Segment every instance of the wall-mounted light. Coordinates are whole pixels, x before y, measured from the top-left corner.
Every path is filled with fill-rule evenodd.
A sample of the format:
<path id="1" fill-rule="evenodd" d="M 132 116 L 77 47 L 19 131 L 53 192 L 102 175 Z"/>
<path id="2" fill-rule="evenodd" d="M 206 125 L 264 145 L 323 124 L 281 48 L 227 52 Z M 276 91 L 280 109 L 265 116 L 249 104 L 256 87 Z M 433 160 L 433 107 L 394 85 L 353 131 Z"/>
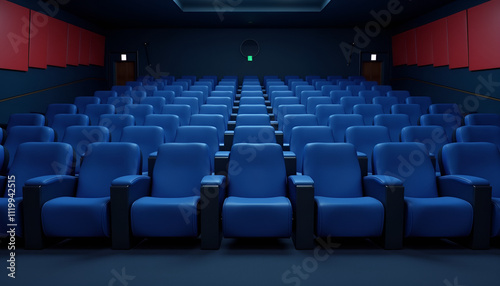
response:
<path id="1" fill-rule="evenodd" d="M 242 55 L 246 58 L 248 62 L 252 62 L 254 58 L 255 57 L 259 54 L 260 48 L 260 47 L 257 41 L 252 39 L 248 39 L 243 41 L 240 45 L 240 51 Z"/>
<path id="2" fill-rule="evenodd" d="M 377 61 L 377 54 L 371 54 L 371 61 Z"/>
<path id="3" fill-rule="evenodd" d="M 121 61 L 127 61 L 127 55 L 125 54 L 121 54 Z"/>

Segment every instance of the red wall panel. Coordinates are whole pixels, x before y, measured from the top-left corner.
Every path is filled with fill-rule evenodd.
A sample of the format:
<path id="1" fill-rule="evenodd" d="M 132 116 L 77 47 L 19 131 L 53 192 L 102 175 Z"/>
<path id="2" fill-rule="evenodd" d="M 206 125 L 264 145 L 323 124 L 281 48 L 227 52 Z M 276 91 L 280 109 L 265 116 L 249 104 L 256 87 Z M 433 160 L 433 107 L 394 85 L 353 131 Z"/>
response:
<path id="1" fill-rule="evenodd" d="M 468 9 L 468 25 L 469 47 L 469 67 L 470 71 L 496 68 L 500 68 L 500 54 L 499 50 L 500 44 L 500 16 L 500 1 L 490 1 L 483 4 Z"/>
<path id="2" fill-rule="evenodd" d="M 407 65 L 416 65 L 417 63 L 417 58 L 416 37 L 416 29 L 413 29 L 406 32 L 406 51 Z"/>
<path id="3" fill-rule="evenodd" d="M 405 33 L 401 33 L 392 37 L 392 43 L 393 61 L 393 65 L 396 66 L 401 65 L 405 65 L 406 63 L 406 40 Z"/>
<path id="4" fill-rule="evenodd" d="M 467 24 L 467 14 L 466 10 L 465 10 L 447 17 L 448 25 L 448 40 L 449 62 L 449 69 L 468 67 L 468 47 Z"/>
<path id="5" fill-rule="evenodd" d="M 80 44 L 80 28 L 76 26 L 69 24 L 68 27 L 68 43 L 67 60 L 67 64 L 70 65 L 74 66 L 78 66 L 79 62 Z"/>
<path id="6" fill-rule="evenodd" d="M 93 65 L 104 66 L 105 48 L 105 37 L 101 35 L 95 33 L 91 33 L 91 37 L 90 58 L 90 64 Z"/>
<path id="7" fill-rule="evenodd" d="M 449 64 L 448 50 L 447 21 L 446 17 L 431 23 L 432 31 L 433 55 L 433 66 L 445 66 Z"/>
<path id="8" fill-rule="evenodd" d="M 81 32 L 80 37 L 80 45 L 79 60 L 79 64 L 88 66 L 89 65 L 90 55 L 90 50 L 91 32 L 87 30 L 83 29 L 80 29 Z"/>
<path id="9" fill-rule="evenodd" d="M 46 15 L 35 11 L 31 11 L 30 33 L 29 54 L 29 67 L 47 69 L 47 55 L 48 39 L 49 17 Z"/>
<path id="10" fill-rule="evenodd" d="M 433 53 L 432 30 L 432 26 L 429 24 L 416 28 L 416 35 L 417 57 L 417 65 L 420 66 L 430 65 L 433 64 Z"/>
<path id="11" fill-rule="evenodd" d="M 68 24 L 62 21 L 58 20 L 54 18 L 49 18 L 48 44 L 47 64 L 53 66 L 62 67 L 66 67 L 67 54 L 68 42 Z"/>
<path id="12" fill-rule="evenodd" d="M 0 0 L 0 69 L 5 69 L 25 71 L 28 71 L 29 47 L 29 27 L 30 13 L 29 9 L 20 6 L 3 0 Z"/>

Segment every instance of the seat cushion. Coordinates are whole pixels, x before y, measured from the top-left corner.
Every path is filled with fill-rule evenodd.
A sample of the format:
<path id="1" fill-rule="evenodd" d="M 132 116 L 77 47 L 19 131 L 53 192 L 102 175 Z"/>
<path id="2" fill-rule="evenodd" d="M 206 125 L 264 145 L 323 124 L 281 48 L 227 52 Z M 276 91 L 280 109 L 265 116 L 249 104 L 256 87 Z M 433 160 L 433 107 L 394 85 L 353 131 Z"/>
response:
<path id="1" fill-rule="evenodd" d="M 42 224 L 45 235 L 52 237 L 110 237 L 109 197 L 95 198 L 62 197 L 49 200 L 42 208 Z"/>
<path id="2" fill-rule="evenodd" d="M 222 216 L 223 222 L 223 232 L 225 237 L 290 237 L 292 229 L 292 207 L 288 198 L 284 197 L 254 198 L 246 198 L 231 196 L 224 200 Z"/>
<path id="3" fill-rule="evenodd" d="M 379 236 L 382 234 L 384 223 L 384 208 L 381 202 L 371 197 L 341 198 L 336 198 L 316 196 L 315 199 L 317 213 L 316 214 L 316 235 L 322 237 L 332 236 L 341 237 L 360 237 Z"/>
<path id="4" fill-rule="evenodd" d="M 0 236 L 8 235 L 6 234 L 11 228 L 15 228 L 16 235 L 22 237 L 23 235 L 23 224 L 22 226 L 23 218 L 23 211 L 22 207 L 23 197 L 16 197 L 14 205 L 15 205 L 15 212 L 13 217 L 13 221 L 9 219 L 8 213 L 9 209 L 8 204 L 8 198 L 4 197 L 0 197 Z M 17 226 L 15 227 L 8 226 L 8 224 L 17 224 Z"/>
<path id="5" fill-rule="evenodd" d="M 492 200 L 493 207 L 492 208 L 492 223 L 491 236 L 493 237 L 500 236 L 500 198 L 498 197 L 493 197 Z"/>
<path id="6" fill-rule="evenodd" d="M 410 197 L 405 197 L 405 236 L 410 237 L 455 237 L 466 236 L 470 234 L 472 228 L 473 218 L 473 207 L 466 201 L 453 197 L 416 198 Z"/>
<path id="7" fill-rule="evenodd" d="M 198 237 L 198 224 L 197 205 L 199 201 L 199 196 L 191 196 L 189 197 L 166 198 L 150 197 L 144 197 L 139 199 L 132 204 L 131 211 L 131 225 L 133 236 L 144 237 Z"/>

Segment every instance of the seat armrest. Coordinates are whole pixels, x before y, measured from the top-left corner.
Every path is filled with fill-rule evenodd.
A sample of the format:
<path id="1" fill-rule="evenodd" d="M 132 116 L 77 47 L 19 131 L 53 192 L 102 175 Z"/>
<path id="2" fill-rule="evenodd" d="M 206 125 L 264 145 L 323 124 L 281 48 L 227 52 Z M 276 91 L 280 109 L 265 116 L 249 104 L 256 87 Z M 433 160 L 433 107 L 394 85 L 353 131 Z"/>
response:
<path id="1" fill-rule="evenodd" d="M 7 178 L 6 176 L 0 176 L 0 197 L 4 197 L 4 191 L 6 186 Z"/>
<path id="2" fill-rule="evenodd" d="M 225 190 L 226 186 L 226 177 L 219 175 L 204 176 L 201 182 L 199 211 L 200 209 L 201 235 L 201 249 L 219 249 L 222 237 L 221 233 L 222 227 L 221 220 L 222 206 L 226 194 Z"/>
<path id="3" fill-rule="evenodd" d="M 148 176 L 152 178 L 154 168 L 157 157 L 157 153 L 159 152 L 153 152 L 149 154 L 148 161 Z"/>
<path id="4" fill-rule="evenodd" d="M 229 158 L 230 151 L 218 151 L 215 153 L 214 160 L 214 174 L 217 175 L 223 175 L 227 174 L 228 170 Z"/>
<path id="5" fill-rule="evenodd" d="M 48 201 L 57 197 L 70 196 L 74 196 L 78 180 L 77 177 L 65 175 L 51 175 L 33 178 L 26 181 L 23 190 L 24 218 L 25 249 L 42 249 L 45 243 L 45 239 L 42 228 L 41 211 L 44 204 Z"/>
<path id="6" fill-rule="evenodd" d="M 285 162 L 286 171 L 287 177 L 289 176 L 296 175 L 297 172 L 296 167 L 297 169 L 296 162 L 296 155 L 294 152 L 290 151 L 283 151 L 283 154 Z"/>
<path id="7" fill-rule="evenodd" d="M 491 204 L 492 188 L 487 180 L 479 177 L 463 175 L 445 175 L 437 178 L 439 193 L 440 196 L 448 196 L 462 199 L 470 203 L 473 208 L 473 228 L 467 242 L 472 249 L 485 249 L 489 248 L 491 228 Z"/>
<path id="8" fill-rule="evenodd" d="M 389 249 L 398 249 L 402 248 L 404 219 L 404 189 L 402 181 L 395 177 L 383 175 L 370 175 L 363 178 L 364 192 L 366 196 L 372 197 L 380 201 L 384 207 L 384 231 L 382 237 L 381 237 L 384 248 Z"/>
<path id="9" fill-rule="evenodd" d="M 293 175 L 288 177 L 288 195 L 292 205 L 294 221 L 294 230 L 292 238 L 293 238 L 296 249 L 312 249 L 314 246 L 314 182 L 311 177 L 304 175 Z"/>

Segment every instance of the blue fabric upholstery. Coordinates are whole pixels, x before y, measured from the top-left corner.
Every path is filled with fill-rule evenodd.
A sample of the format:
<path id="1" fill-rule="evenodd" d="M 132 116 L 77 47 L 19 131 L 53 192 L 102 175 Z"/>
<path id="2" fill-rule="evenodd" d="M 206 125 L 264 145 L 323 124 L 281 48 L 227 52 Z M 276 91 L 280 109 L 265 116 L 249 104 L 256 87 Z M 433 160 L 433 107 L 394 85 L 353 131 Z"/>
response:
<path id="1" fill-rule="evenodd" d="M 283 142 L 286 143 L 290 143 L 290 140 L 292 129 L 297 126 L 315 126 L 319 125 L 317 123 L 316 116 L 311 114 L 289 114 L 284 116 L 283 123 Z"/>
<path id="2" fill-rule="evenodd" d="M 380 96 L 380 92 L 378 91 L 367 90 L 363 90 L 359 92 L 359 96 L 365 99 L 365 103 L 369 104 L 373 103 L 373 98 L 378 97 Z"/>
<path id="3" fill-rule="evenodd" d="M 419 124 L 419 120 L 422 114 L 421 115 L 421 110 L 419 105 L 415 104 L 395 104 L 391 106 L 391 113 L 394 114 L 404 114 L 408 115 L 411 124 L 413 125 L 417 125 Z"/>
<path id="4" fill-rule="evenodd" d="M 472 207 L 467 201 L 454 197 L 439 197 L 435 172 L 424 144 L 413 143 L 386 143 L 375 146 L 373 153 L 373 161 L 374 173 L 394 176 L 402 180 L 404 186 L 405 202 L 405 236 L 424 237 L 457 237 L 469 235 L 472 229 L 473 213 Z"/>
<path id="5" fill-rule="evenodd" d="M 13 223 L 17 224 L 16 231 L 16 235 L 23 236 L 23 187 L 28 179 L 42 176 L 55 175 L 71 175 L 73 171 L 73 151 L 71 146 L 65 143 L 43 142 L 31 142 L 24 143 L 19 146 L 13 162 L 10 169 L 5 178 L 5 185 L 0 185 L 0 235 L 6 235 L 8 229 L 6 224 Z M 14 195 L 15 203 L 15 211 L 14 222 L 8 222 L 8 207 L 9 189 L 12 189 L 12 184 L 8 182 L 8 178 L 11 178 L 15 175 L 15 191 Z"/>
<path id="6" fill-rule="evenodd" d="M 133 126 L 135 120 L 133 115 L 127 114 L 104 114 L 100 116 L 99 126 L 103 126 L 107 128 L 110 132 L 111 142 L 119 142 L 121 138 L 123 129 L 128 126 Z"/>
<path id="7" fill-rule="evenodd" d="M 319 104 L 316 106 L 315 113 L 317 118 L 318 124 L 318 125 L 322 125 L 324 126 L 328 125 L 328 121 L 330 116 L 336 114 L 344 114 L 344 110 L 342 106 L 338 104 Z"/>
<path id="8" fill-rule="evenodd" d="M 75 114 L 77 113 L 77 109 L 76 105 L 72 104 L 49 104 L 46 111 L 45 116 L 45 117 L 47 121 L 47 126 L 52 127 L 54 120 L 54 116 L 58 114 Z"/>
<path id="9" fill-rule="evenodd" d="M 457 104 L 453 103 L 441 103 L 439 104 L 434 104 L 430 105 L 429 110 L 429 114 L 450 114 L 462 119 L 462 115 L 459 108 Z"/>
<path id="10" fill-rule="evenodd" d="M 12 128 L 16 126 L 44 126 L 45 124 L 45 118 L 42 114 L 30 113 L 14 113 L 9 116 L 9 120 L 8 120 L 6 132 L 8 136 L 11 129 Z"/>
<path id="11" fill-rule="evenodd" d="M 112 104 L 115 108 L 115 113 L 119 114 L 123 114 L 125 110 L 125 106 L 131 104 L 133 104 L 133 100 L 132 98 L 127 96 L 122 96 L 124 97 L 109 97 L 106 103 L 108 104 Z"/>
<path id="12" fill-rule="evenodd" d="M 389 132 L 387 128 L 383 126 L 351 126 L 346 129 L 345 137 L 347 143 L 351 143 L 355 146 L 357 151 L 366 154 L 368 161 L 368 172 L 372 174 L 372 153 L 375 146 L 380 143 L 387 142 L 391 142 Z"/>
<path id="13" fill-rule="evenodd" d="M 321 96 L 315 97 L 317 96 L 312 96 L 307 99 L 306 109 L 308 114 L 315 114 L 316 110 L 316 108 L 318 105 L 327 104 L 331 104 L 331 100 L 329 97 Z"/>
<path id="14" fill-rule="evenodd" d="M 216 105 L 222 105 L 226 106 L 228 115 L 232 113 L 232 106 L 233 108 L 232 98 L 230 97 L 216 97 L 210 96 L 212 97 L 207 98 L 207 104 Z"/>
<path id="15" fill-rule="evenodd" d="M 437 156 L 444 145 L 450 142 L 449 138 L 448 138 L 444 129 L 440 126 L 410 126 L 404 127 L 401 131 L 401 142 L 419 142 L 425 144 L 428 151 L 431 155 Z"/>
<path id="16" fill-rule="evenodd" d="M 296 98 L 293 93 L 292 91 L 288 90 L 288 87 L 286 86 L 281 86 L 280 85 L 281 89 L 272 91 L 268 91 L 268 94 L 270 94 L 269 99 L 273 108 L 276 106 L 275 103 L 276 99 L 282 97 L 291 97 Z M 272 86 L 270 87 L 272 88 L 274 87 L 275 89 L 278 87 Z M 299 102 L 300 102 L 300 99 L 297 98 Z"/>
<path id="17" fill-rule="evenodd" d="M 461 126 L 461 118 L 453 114 L 423 114 L 420 119 L 420 125 L 425 126 L 441 126 L 445 130 L 446 134 L 450 141 L 454 141 L 454 134 L 456 129 Z"/>
<path id="18" fill-rule="evenodd" d="M 392 105 L 393 105 L 397 104 L 397 100 L 395 97 L 377 96 L 372 99 L 372 103 L 376 104 L 380 104 L 383 108 L 384 113 L 386 114 L 390 114 Z"/>
<path id="19" fill-rule="evenodd" d="M 180 126 L 177 130 L 175 141 L 177 143 L 204 143 L 208 145 L 210 151 L 211 165 L 211 169 L 213 173 L 214 167 L 214 162 L 215 154 L 219 149 L 219 139 L 218 135 L 217 128 L 210 126 Z"/>
<path id="20" fill-rule="evenodd" d="M 306 114 L 307 112 L 305 106 L 301 104 L 285 104 L 277 106 L 278 111 L 276 115 L 279 123 L 279 130 L 282 130 L 284 117 L 285 116 L 289 114 Z"/>
<path id="21" fill-rule="evenodd" d="M 310 85 L 309 85 L 305 82 L 299 83 L 294 82 L 292 85 L 291 90 L 294 91 L 294 95 L 299 98 L 301 98 L 303 90 L 304 91 L 315 90 L 314 86 Z"/>
<path id="22" fill-rule="evenodd" d="M 263 104 L 245 104 L 247 105 L 243 105 L 239 106 L 238 113 L 239 114 L 268 114 L 267 107 Z"/>
<path id="23" fill-rule="evenodd" d="M 374 118 L 376 115 L 383 114 L 383 110 L 381 105 L 377 104 L 357 104 L 353 106 L 353 114 L 359 114 L 363 116 L 364 125 L 374 125 Z"/>
<path id="24" fill-rule="evenodd" d="M 152 106 L 148 104 L 131 104 L 133 105 L 129 105 L 125 106 L 125 109 L 124 114 L 129 114 L 134 116 L 135 121 L 135 125 L 144 125 L 145 119 L 147 115 L 153 114 L 153 106 Z"/>
<path id="25" fill-rule="evenodd" d="M 265 104 L 265 100 L 264 97 L 255 97 L 245 96 L 247 97 L 242 97 L 239 102 L 240 106 L 242 105 L 249 104 L 259 104 L 263 105 Z"/>
<path id="26" fill-rule="evenodd" d="M 233 144 L 244 143 L 276 143 L 276 138 L 274 128 L 271 126 L 258 126 L 252 125 L 244 126 L 240 126 L 236 125 L 234 132 Z"/>
<path id="27" fill-rule="evenodd" d="M 377 81 L 362 81 L 361 80 L 360 85 L 364 86 L 367 90 L 372 90 L 372 87 L 379 84 L 378 83 Z"/>
<path id="28" fill-rule="evenodd" d="M 351 126 L 363 126 L 364 124 L 363 117 L 358 114 L 335 114 L 330 116 L 328 120 L 328 124 L 332 130 L 333 136 L 335 142 L 345 142 L 345 133 L 347 128 Z"/>
<path id="29" fill-rule="evenodd" d="M 363 86 L 359 85 L 348 85 L 346 88 L 346 90 L 351 92 L 353 96 L 359 96 L 359 92 L 362 91 L 366 90 L 367 89 Z"/>
<path id="30" fill-rule="evenodd" d="M 347 90 L 347 86 L 351 85 L 355 85 L 355 83 L 356 82 L 345 79 L 341 79 L 343 80 L 338 80 L 337 84 L 338 84 L 341 90 Z M 351 93 L 352 95 L 352 92 Z"/>
<path id="31" fill-rule="evenodd" d="M 228 110 L 226 105 L 218 104 L 217 105 L 213 104 L 205 104 L 200 107 L 200 114 L 218 114 L 223 116 L 224 120 L 224 124 L 227 125 L 229 118 L 230 113 L 228 113 Z"/>
<path id="32" fill-rule="evenodd" d="M 228 197 L 224 200 L 222 215 L 224 237 L 290 237 L 292 230 L 292 207 L 290 201 L 286 196 L 286 170 L 281 146 L 272 143 L 256 144 L 239 143 L 232 146 L 229 166 L 239 166 L 239 171 L 235 170 L 228 173 Z M 257 187 L 256 182 L 263 182 Z"/>
<path id="33" fill-rule="evenodd" d="M 319 142 L 332 143 L 334 142 L 333 136 L 330 128 L 326 126 L 298 126 L 292 129 L 290 140 L 290 151 L 294 152 L 296 156 L 296 169 L 298 173 L 302 173 L 304 147 L 309 143 L 315 143 Z"/>
<path id="34" fill-rule="evenodd" d="M 226 130 L 226 124 L 223 115 L 219 114 L 196 114 L 191 116 L 190 125 L 193 126 L 212 126 L 216 128 L 217 130 L 219 143 L 224 143 L 224 133 Z"/>
<path id="35" fill-rule="evenodd" d="M 379 126 L 384 126 L 388 128 L 390 136 L 391 142 L 400 142 L 400 137 L 401 131 L 403 128 L 411 125 L 408 115 L 404 114 L 379 114 L 374 117 L 374 125 Z"/>
<path id="36" fill-rule="evenodd" d="M 488 113 L 475 113 L 473 114 L 469 114 L 465 116 L 465 125 L 492 125 L 500 127 L 500 114 Z"/>
<path id="37" fill-rule="evenodd" d="M 8 168 L 10 168 L 13 162 L 18 148 L 22 143 L 31 142 L 53 142 L 55 138 L 55 134 L 52 128 L 44 126 L 16 126 L 11 128 L 4 144 L 5 149 L 9 152 L 9 159 Z"/>
<path id="38" fill-rule="evenodd" d="M 164 106 L 166 104 L 165 99 L 166 98 L 155 96 L 150 96 L 152 97 L 147 97 L 143 99 L 142 98 L 141 104 L 147 104 L 152 106 L 153 108 L 153 114 L 161 114 Z"/>
<path id="39" fill-rule="evenodd" d="M 270 123 L 270 118 L 268 115 L 264 114 L 240 114 L 236 116 L 236 126 L 251 125 L 266 125 L 270 126 L 271 122 Z"/>
<path id="40" fill-rule="evenodd" d="M 133 102 L 131 103 L 135 104 L 139 104 L 143 99 L 147 97 L 147 92 L 143 90 L 134 90 L 126 92 L 124 96 L 132 98 Z M 154 92 L 153 93 L 154 95 Z"/>
<path id="41" fill-rule="evenodd" d="M 353 107 L 358 104 L 364 104 L 365 102 L 364 98 L 363 98 L 356 96 L 347 96 L 349 97 L 344 97 L 340 98 L 340 103 L 344 108 L 344 112 L 347 114 L 352 114 L 353 112 Z"/>
<path id="42" fill-rule="evenodd" d="M 197 101 L 199 107 L 206 102 L 205 99 L 204 95 L 202 91 L 184 91 L 181 93 L 181 97 L 190 97 L 199 99 Z M 176 103 L 175 101 L 174 99 L 174 103 Z"/>
<path id="43" fill-rule="evenodd" d="M 87 115 L 83 114 L 58 114 L 54 116 L 52 127 L 56 135 L 57 141 L 61 142 L 64 137 L 65 132 L 67 127 L 72 126 L 89 126 L 89 119 Z"/>
<path id="44" fill-rule="evenodd" d="M 398 102 L 398 104 L 405 104 L 407 103 L 406 100 L 409 96 L 410 98 L 410 94 L 408 91 L 404 90 L 392 90 L 390 91 L 389 91 L 385 94 L 389 97 L 396 97 Z"/>
<path id="45" fill-rule="evenodd" d="M 301 97 L 297 96 L 300 100 L 300 104 L 306 105 L 307 108 L 307 99 L 310 97 L 322 97 L 322 95 L 321 91 L 317 90 L 305 90 L 301 92 L 300 96 Z"/>
<path id="46" fill-rule="evenodd" d="M 192 97 L 178 97 L 174 98 L 174 104 L 180 104 L 189 105 L 191 108 L 191 114 L 198 114 L 199 112 L 199 107 L 198 98 Z"/>
<path id="47" fill-rule="evenodd" d="M 386 96 L 388 91 L 391 91 L 392 89 L 393 88 L 389 85 L 374 85 L 373 87 L 372 85 L 372 90 L 377 91 L 379 91 L 381 94 L 381 96 Z"/>
<path id="48" fill-rule="evenodd" d="M 153 97 L 163 97 L 165 100 L 165 104 L 172 104 L 174 100 L 175 96 L 175 92 L 173 91 L 161 90 L 163 91 L 158 91 L 154 92 Z"/>
<path id="49" fill-rule="evenodd" d="M 234 101 L 236 92 L 235 93 L 236 88 L 231 86 L 217 86 L 215 90 L 211 93 L 211 97 L 227 97 L 231 98 L 232 101 Z"/>
<path id="50" fill-rule="evenodd" d="M 180 124 L 178 115 L 166 114 L 152 114 L 147 116 L 146 117 L 144 126 L 158 126 L 163 128 L 165 137 L 165 142 L 174 142 L 177 130 Z"/>
<path id="51" fill-rule="evenodd" d="M 120 88 L 115 89 L 110 91 L 108 90 L 95 91 L 93 96 L 99 98 L 101 103 L 105 103 L 107 102 L 109 97 L 111 97 L 124 96 L 125 91 L 116 91 L 120 89 Z M 131 87 L 123 87 L 126 91 L 131 90 Z"/>
<path id="52" fill-rule="evenodd" d="M 164 87 L 164 91 L 173 91 L 175 93 L 175 97 L 180 97 L 183 90 L 183 87 L 179 85 L 169 85 Z"/>
<path id="53" fill-rule="evenodd" d="M 190 86 L 189 91 L 201 91 L 203 94 L 203 102 L 206 103 L 206 101 L 209 95 L 209 87 L 206 85 L 201 85 L 197 84 L 199 85 L 194 85 Z"/>
<path id="54" fill-rule="evenodd" d="M 114 91 L 116 95 L 114 96 L 125 96 L 127 92 L 133 91 L 131 86 L 127 86 L 115 85 L 116 86 L 112 86 L 111 91 Z M 107 101 L 102 99 L 104 98 L 101 98 L 101 102 L 105 102 Z"/>
<path id="55" fill-rule="evenodd" d="M 128 126 L 123 129 L 123 132 L 121 137 L 120 142 L 127 142 L 134 143 L 138 145 L 141 151 L 142 157 L 142 170 L 145 174 L 148 170 L 148 162 L 149 154 L 153 153 L 158 151 L 159 146 L 164 143 L 164 132 L 162 128 L 158 126 Z"/>
<path id="56" fill-rule="evenodd" d="M 330 97 L 333 104 L 341 104 L 340 100 L 341 100 L 342 97 L 351 97 L 352 95 L 352 93 L 348 91 L 344 90 L 332 90 L 330 93 Z"/>
<path id="57" fill-rule="evenodd" d="M 500 149 L 500 127 L 492 125 L 473 125 L 469 126 L 463 126 L 456 129 L 456 142 L 489 142 L 494 144 Z"/>
<path id="58" fill-rule="evenodd" d="M 321 91 L 323 96 L 330 96 L 331 92 L 332 91 L 336 90 L 340 90 L 340 87 L 338 85 L 332 84 L 327 84 L 329 85 L 324 85 L 321 87 Z"/>
<path id="59" fill-rule="evenodd" d="M 101 103 L 99 97 L 87 96 L 78 96 L 80 97 L 76 97 L 75 96 L 74 103 L 77 107 L 78 113 L 83 114 L 81 113 L 85 113 L 86 106 L 89 104 L 99 104 Z"/>
<path id="60" fill-rule="evenodd" d="M 85 113 L 89 118 L 91 126 L 92 125 L 96 126 L 99 124 L 100 116 L 104 114 L 115 114 L 115 109 L 114 105 L 108 104 L 90 104 L 86 106 Z"/>
<path id="61" fill-rule="evenodd" d="M 192 114 L 191 107 L 190 105 L 184 104 L 169 104 L 165 105 L 162 111 L 163 114 L 168 114 L 175 115 L 179 117 L 179 122 L 180 126 L 185 126 L 189 125 L 190 119 Z"/>
<path id="62" fill-rule="evenodd" d="M 426 96 L 411 96 L 406 98 L 406 103 L 409 104 L 417 104 L 420 106 L 422 115 L 423 114 L 427 114 L 429 112 L 429 108 L 432 103 L 432 101 L 430 97 Z"/>
<path id="63" fill-rule="evenodd" d="M 263 97 L 263 92 L 260 90 L 242 90 L 241 93 L 241 98 L 246 97 Z M 260 87 L 261 86 L 257 87 L 260 88 Z"/>

